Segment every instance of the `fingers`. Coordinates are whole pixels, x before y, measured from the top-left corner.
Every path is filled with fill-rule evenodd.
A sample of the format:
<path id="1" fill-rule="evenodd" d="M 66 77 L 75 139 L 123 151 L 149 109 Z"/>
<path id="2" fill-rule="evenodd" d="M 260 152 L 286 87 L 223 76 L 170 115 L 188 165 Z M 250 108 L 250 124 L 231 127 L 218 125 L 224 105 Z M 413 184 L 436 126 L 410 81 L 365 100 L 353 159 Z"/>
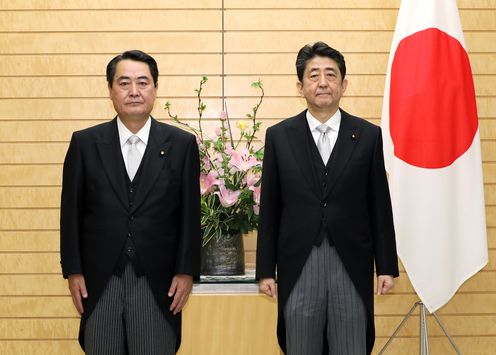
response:
<path id="1" fill-rule="evenodd" d="M 275 298 L 276 298 L 276 289 L 275 280 L 271 278 L 267 278 L 269 279 L 264 279 L 260 280 L 259 287 L 260 292 L 265 294 L 270 297 Z"/>
<path id="2" fill-rule="evenodd" d="M 84 310 L 82 299 L 88 297 L 88 293 L 86 288 L 84 276 L 80 274 L 73 275 L 69 275 L 68 280 L 69 286 L 69 290 L 70 290 L 73 303 L 79 314 L 83 314 Z"/>
<path id="3" fill-rule="evenodd" d="M 377 284 L 377 294 L 379 295 L 383 295 L 389 292 L 394 286 L 394 279 L 392 276 L 388 275 L 381 275 L 378 277 Z"/>
<path id="4" fill-rule="evenodd" d="M 170 307 L 170 311 L 175 315 L 181 311 L 186 303 L 188 299 L 191 292 L 192 286 L 192 277 L 189 275 L 176 275 L 173 279 L 168 294 L 169 297 L 174 297 Z"/>

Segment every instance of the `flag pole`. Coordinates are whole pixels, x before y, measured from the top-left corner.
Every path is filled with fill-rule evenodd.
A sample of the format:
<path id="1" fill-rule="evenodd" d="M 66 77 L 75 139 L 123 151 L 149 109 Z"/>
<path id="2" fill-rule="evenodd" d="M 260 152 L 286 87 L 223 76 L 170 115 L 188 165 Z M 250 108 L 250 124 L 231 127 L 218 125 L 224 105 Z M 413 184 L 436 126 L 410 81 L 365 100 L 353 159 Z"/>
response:
<path id="1" fill-rule="evenodd" d="M 404 326 L 413 313 L 417 307 L 420 307 L 420 314 L 419 312 L 420 320 L 420 355 L 429 355 L 428 333 L 427 328 L 426 313 L 425 306 L 422 301 L 417 301 L 413 306 L 397 327 L 391 336 L 383 347 L 379 352 L 378 355 L 382 355 L 397 336 L 399 332 Z M 432 314 L 452 346 L 458 355 L 462 354 L 452 338 L 448 333 L 445 327 L 434 311 Z"/>

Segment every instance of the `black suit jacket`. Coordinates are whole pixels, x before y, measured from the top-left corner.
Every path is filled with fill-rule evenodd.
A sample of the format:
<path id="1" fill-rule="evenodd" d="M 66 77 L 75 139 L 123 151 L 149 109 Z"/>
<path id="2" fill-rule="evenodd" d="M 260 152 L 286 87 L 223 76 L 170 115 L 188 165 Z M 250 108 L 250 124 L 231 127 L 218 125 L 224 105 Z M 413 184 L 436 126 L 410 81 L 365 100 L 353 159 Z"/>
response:
<path id="1" fill-rule="evenodd" d="M 346 269 L 363 300 L 368 312 L 367 348 L 370 353 L 374 340 L 373 313 L 373 285 L 374 263 L 378 274 L 398 276 L 398 271 L 394 231 L 390 198 L 384 166 L 380 128 L 362 119 L 352 116 L 341 110 L 342 116 L 338 136 L 333 153 L 334 157 L 329 167 L 330 177 L 323 198 L 312 162 L 306 111 L 270 127 L 266 134 L 262 181 L 261 205 L 257 247 L 257 278 L 274 278 L 277 266 L 279 305 L 278 337 L 281 347 L 285 352 L 286 342 L 282 311 L 289 295 L 317 238 L 322 221 L 326 220 L 327 232 L 331 237 Z"/>
<path id="2" fill-rule="evenodd" d="M 181 315 L 173 316 L 168 309 L 172 300 L 167 295 L 173 276 L 178 273 L 189 274 L 199 278 L 201 241 L 200 232 L 199 158 L 195 137 L 189 133 L 172 126 L 158 122 L 152 118 L 149 139 L 143 159 L 139 189 L 136 193 L 133 206 L 129 206 L 124 165 L 120 145 L 116 119 L 108 122 L 74 133 L 64 163 L 61 208 L 61 260 L 63 276 L 80 273 L 84 275 L 89 296 L 83 303 L 85 309 L 80 330 L 80 343 L 83 344 L 84 325 L 111 276 L 128 237 L 133 238 L 136 252 L 159 306 L 179 336 L 178 347 L 180 342 Z"/>

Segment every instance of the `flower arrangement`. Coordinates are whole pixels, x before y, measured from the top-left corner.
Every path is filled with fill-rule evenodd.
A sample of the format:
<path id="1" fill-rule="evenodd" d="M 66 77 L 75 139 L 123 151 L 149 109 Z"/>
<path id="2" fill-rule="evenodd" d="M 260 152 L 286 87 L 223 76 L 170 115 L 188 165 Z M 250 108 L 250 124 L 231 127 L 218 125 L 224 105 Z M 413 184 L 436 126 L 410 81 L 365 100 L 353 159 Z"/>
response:
<path id="1" fill-rule="evenodd" d="M 258 217 L 260 197 L 263 148 L 255 149 L 252 143 L 260 129 L 261 122 L 257 122 L 257 112 L 263 100 L 264 92 L 261 80 L 254 82 L 251 86 L 261 91 L 258 103 L 253 107 L 251 113 L 247 114 L 248 121 L 240 120 L 235 124 L 239 130 L 239 138 L 234 139 L 230 120 L 226 111 L 222 111 L 219 116 L 219 124 L 210 136 L 202 128 L 202 117 L 206 107 L 202 99 L 202 89 L 208 78 L 204 76 L 200 82 L 199 88 L 195 89 L 198 99 L 198 128 L 184 122 L 171 112 L 171 103 L 167 102 L 164 107 L 170 118 L 196 135 L 199 149 L 200 160 L 201 224 L 203 235 L 203 246 L 207 245 L 212 238 L 220 239 L 223 235 L 245 233 L 252 230 L 258 226 Z"/>

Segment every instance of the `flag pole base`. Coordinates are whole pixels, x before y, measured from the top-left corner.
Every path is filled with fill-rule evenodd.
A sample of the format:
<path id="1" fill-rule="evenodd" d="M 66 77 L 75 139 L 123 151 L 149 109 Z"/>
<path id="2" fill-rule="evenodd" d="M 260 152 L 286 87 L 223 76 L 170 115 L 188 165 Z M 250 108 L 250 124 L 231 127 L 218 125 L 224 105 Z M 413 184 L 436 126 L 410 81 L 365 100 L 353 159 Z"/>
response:
<path id="1" fill-rule="evenodd" d="M 386 343 L 377 355 L 382 355 L 396 337 L 399 332 L 404 326 L 413 313 L 417 307 L 420 307 L 420 355 L 429 355 L 429 350 L 428 337 L 426 315 L 426 309 L 424 304 L 420 301 L 416 302 L 407 314 L 400 323 Z M 434 311 L 432 314 L 452 346 L 458 355 L 462 354 L 449 334 L 441 321 L 435 313 Z"/>

